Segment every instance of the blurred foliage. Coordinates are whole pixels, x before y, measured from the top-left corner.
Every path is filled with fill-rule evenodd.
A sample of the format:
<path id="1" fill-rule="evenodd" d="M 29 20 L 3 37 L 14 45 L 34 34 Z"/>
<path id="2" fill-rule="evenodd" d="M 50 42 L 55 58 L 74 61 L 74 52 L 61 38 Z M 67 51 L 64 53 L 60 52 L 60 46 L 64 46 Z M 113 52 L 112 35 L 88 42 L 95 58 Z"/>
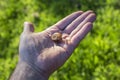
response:
<path id="1" fill-rule="evenodd" d="M 52 25 L 64 17 L 73 12 L 78 10 L 82 10 L 84 11 L 88 10 L 92 10 L 96 13 L 97 17 L 96 21 L 94 25 L 93 29 L 87 36 L 79 45 L 70 58 L 65 64 L 50 77 L 50 80 L 120 80 L 120 28 L 120 4 L 119 0 L 57 0 L 59 1 L 53 0 L 0 0 L 0 80 L 7 80 L 14 69 L 18 60 L 18 52 L 19 38 L 20 34 L 22 31 L 22 27 L 24 22 L 27 21 L 34 23 L 36 30 L 36 32 L 41 31 Z"/>

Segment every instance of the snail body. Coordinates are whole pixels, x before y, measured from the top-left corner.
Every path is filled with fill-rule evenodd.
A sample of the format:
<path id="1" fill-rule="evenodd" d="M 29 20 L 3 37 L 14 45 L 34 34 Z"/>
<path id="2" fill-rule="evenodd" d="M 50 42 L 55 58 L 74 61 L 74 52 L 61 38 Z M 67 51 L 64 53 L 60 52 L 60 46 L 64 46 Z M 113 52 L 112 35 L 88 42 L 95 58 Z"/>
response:
<path id="1" fill-rule="evenodd" d="M 51 39 L 54 41 L 60 41 L 62 38 L 62 33 L 58 32 L 56 32 L 51 35 Z"/>

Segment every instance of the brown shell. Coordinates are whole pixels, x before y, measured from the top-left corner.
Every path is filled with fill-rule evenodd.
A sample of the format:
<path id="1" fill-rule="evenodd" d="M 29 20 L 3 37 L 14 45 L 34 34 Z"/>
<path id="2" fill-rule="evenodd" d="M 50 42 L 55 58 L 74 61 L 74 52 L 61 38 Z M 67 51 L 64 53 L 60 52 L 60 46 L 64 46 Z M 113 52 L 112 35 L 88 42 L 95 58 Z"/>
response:
<path id="1" fill-rule="evenodd" d="M 51 39 L 54 41 L 60 41 L 62 38 L 62 34 L 59 32 L 57 32 L 51 35 Z"/>

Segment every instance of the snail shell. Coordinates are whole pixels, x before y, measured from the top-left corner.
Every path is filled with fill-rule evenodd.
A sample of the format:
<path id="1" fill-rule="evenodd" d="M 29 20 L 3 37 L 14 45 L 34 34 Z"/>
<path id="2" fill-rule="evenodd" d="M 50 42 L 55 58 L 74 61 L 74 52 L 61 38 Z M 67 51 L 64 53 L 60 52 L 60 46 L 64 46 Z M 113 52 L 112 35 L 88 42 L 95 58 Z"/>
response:
<path id="1" fill-rule="evenodd" d="M 54 41 L 60 41 L 62 38 L 62 33 L 58 32 L 55 32 L 55 33 L 51 35 L 51 39 Z"/>

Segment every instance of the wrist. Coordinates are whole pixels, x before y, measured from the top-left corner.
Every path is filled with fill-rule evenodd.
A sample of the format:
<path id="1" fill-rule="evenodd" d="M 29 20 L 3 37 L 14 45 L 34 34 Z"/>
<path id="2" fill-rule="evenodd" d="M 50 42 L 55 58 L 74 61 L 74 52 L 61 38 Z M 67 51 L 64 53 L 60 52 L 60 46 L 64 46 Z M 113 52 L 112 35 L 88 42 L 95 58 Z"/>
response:
<path id="1" fill-rule="evenodd" d="M 16 69 L 15 70 L 10 79 L 11 80 L 48 80 L 48 77 L 44 75 L 44 73 L 43 72 L 39 72 L 37 71 L 32 67 L 26 63 L 24 62 L 19 62 L 17 65 Z"/>

